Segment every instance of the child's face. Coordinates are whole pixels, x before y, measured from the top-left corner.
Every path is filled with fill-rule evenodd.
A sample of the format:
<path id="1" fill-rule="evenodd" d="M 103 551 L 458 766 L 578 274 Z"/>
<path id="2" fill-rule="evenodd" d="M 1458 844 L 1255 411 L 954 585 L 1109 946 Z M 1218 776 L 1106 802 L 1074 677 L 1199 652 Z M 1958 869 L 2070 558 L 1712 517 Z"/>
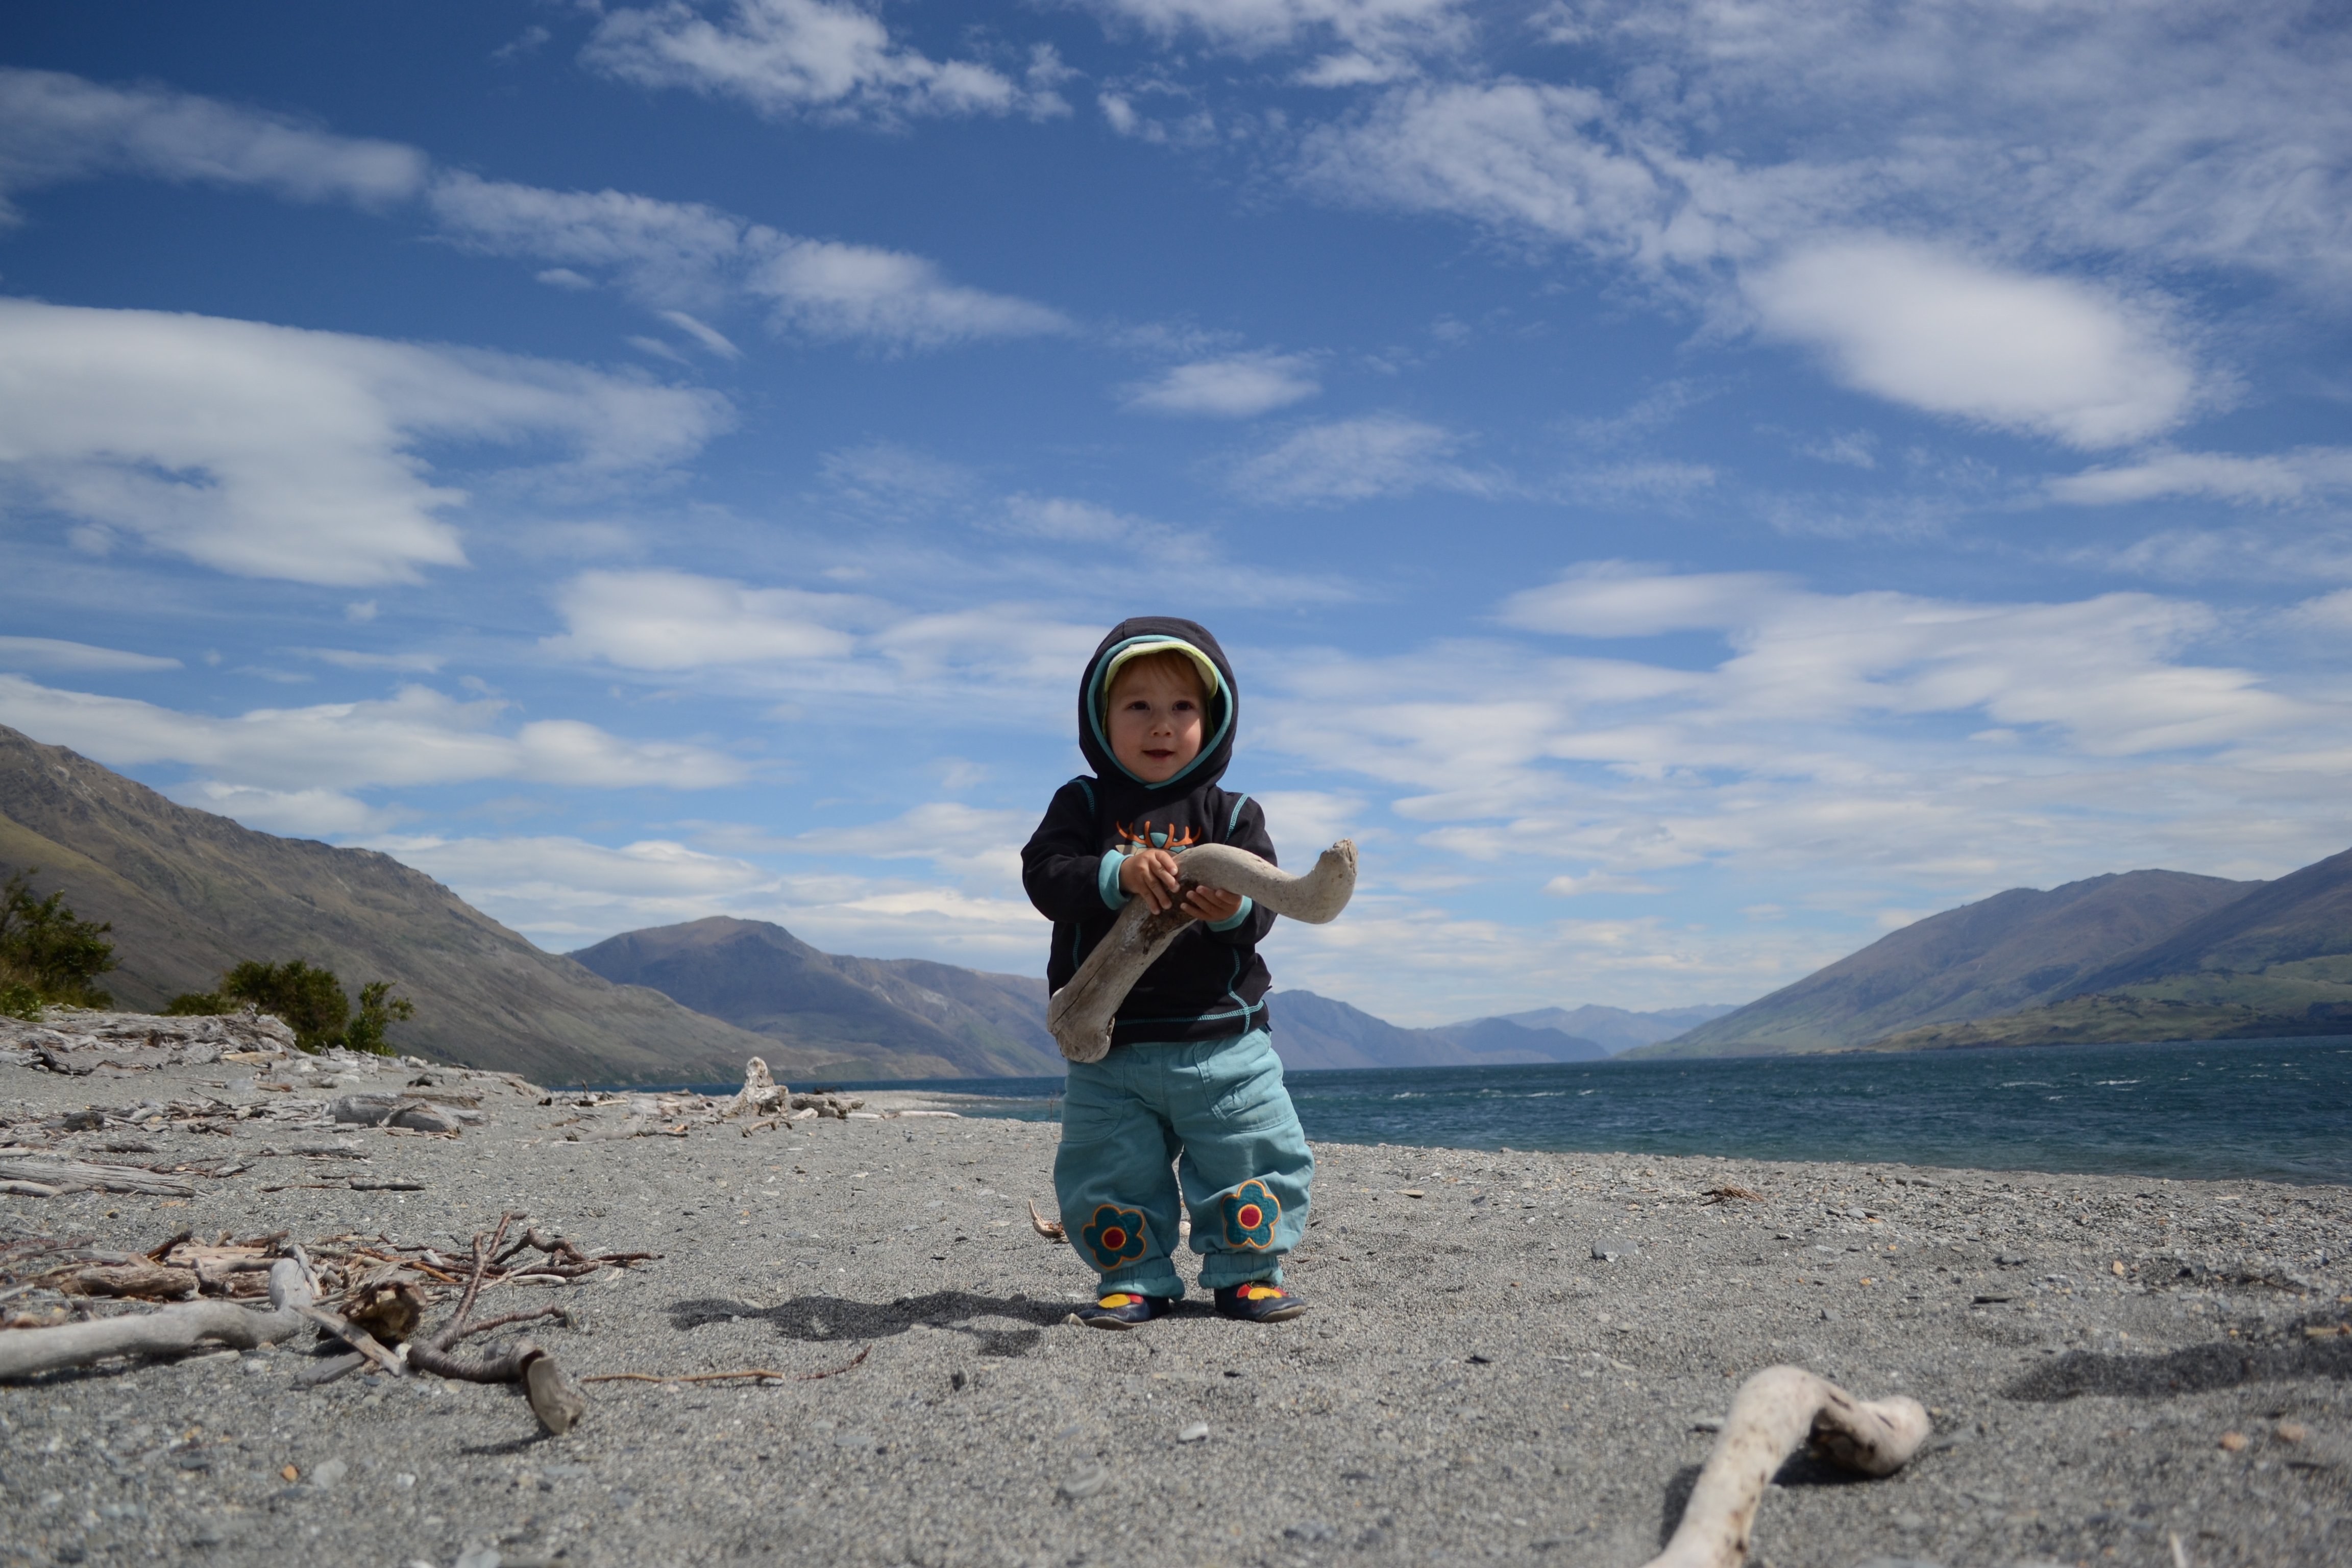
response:
<path id="1" fill-rule="evenodd" d="M 1132 775 L 1148 784 L 1164 783 L 1193 761 L 1200 753 L 1203 738 L 1204 701 L 1197 680 L 1176 669 L 1156 663 L 1133 667 L 1121 672 L 1112 689 L 1108 714 L 1110 745 L 1115 757 Z"/>

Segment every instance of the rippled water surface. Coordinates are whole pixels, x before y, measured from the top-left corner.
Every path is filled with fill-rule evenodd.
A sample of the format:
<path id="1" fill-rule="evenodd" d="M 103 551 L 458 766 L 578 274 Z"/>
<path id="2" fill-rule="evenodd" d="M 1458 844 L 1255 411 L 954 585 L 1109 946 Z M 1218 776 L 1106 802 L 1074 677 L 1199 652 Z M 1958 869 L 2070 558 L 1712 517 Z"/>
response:
<path id="1" fill-rule="evenodd" d="M 1927 1165 L 2352 1183 L 2352 1037 L 2315 1039 L 1477 1068 L 1293 1072 L 1287 1081 L 1308 1136 L 1320 1141 L 1810 1160 L 1888 1161 Z M 1058 1116 L 1059 1078 L 863 1084 L 1002 1096 L 973 1111 L 1034 1119 Z"/>

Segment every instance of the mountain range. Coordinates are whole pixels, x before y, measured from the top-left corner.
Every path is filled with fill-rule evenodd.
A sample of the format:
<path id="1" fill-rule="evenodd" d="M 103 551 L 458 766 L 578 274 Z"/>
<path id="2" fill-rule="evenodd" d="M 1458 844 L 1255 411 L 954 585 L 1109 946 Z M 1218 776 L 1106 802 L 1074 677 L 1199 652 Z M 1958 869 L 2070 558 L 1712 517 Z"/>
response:
<path id="1" fill-rule="evenodd" d="M 100 980 L 125 1007 L 156 1009 L 177 993 L 208 991 L 238 961 L 302 959 L 335 971 L 349 992 L 375 978 L 394 981 L 416 1007 L 415 1020 L 394 1026 L 394 1044 L 407 1051 L 555 1080 L 668 1081 L 740 1078 L 747 1056 L 765 1053 L 781 1073 L 834 1071 L 828 1052 L 778 1049 L 776 1041 L 686 1008 L 656 990 L 615 984 L 567 958 L 549 953 L 467 905 L 445 886 L 381 853 L 271 836 L 181 805 L 79 755 L 0 725 L 0 866 L 38 869 L 37 891 L 61 890 L 80 919 L 110 922 L 119 967 Z"/>
<path id="2" fill-rule="evenodd" d="M 101 978 L 121 1006 L 157 1009 L 177 993 L 207 991 L 239 961 L 300 959 L 335 971 L 349 992 L 373 979 L 392 980 L 417 1009 L 415 1020 L 394 1026 L 393 1042 L 404 1052 L 524 1073 L 545 1082 L 730 1081 L 755 1053 L 790 1080 L 1056 1075 L 1064 1064 L 1044 1024 L 1047 993 L 1043 978 L 983 973 L 926 961 L 866 959 L 824 953 L 775 924 L 721 917 L 622 933 L 570 955 L 551 954 L 470 906 L 434 879 L 376 851 L 276 837 L 174 802 L 86 758 L 0 725 L 0 870 L 38 868 L 37 891 L 61 890 L 80 919 L 110 922 L 119 967 Z M 1553 1009 L 1426 1030 L 1402 1028 L 1305 991 L 1276 996 L 1278 1047 L 1293 1068 L 1436 1065 L 1587 1059 L 1667 1036 L 1721 1007 L 1647 1016 L 1608 1007 Z"/>
<path id="3" fill-rule="evenodd" d="M 2097 877 L 2044 891 L 2021 888 L 1917 921 L 1790 985 L 1634 1056 L 1706 1056 L 1849 1049 L 2352 1034 L 2352 850 L 2269 882 L 2229 880 L 2154 869 Z"/>

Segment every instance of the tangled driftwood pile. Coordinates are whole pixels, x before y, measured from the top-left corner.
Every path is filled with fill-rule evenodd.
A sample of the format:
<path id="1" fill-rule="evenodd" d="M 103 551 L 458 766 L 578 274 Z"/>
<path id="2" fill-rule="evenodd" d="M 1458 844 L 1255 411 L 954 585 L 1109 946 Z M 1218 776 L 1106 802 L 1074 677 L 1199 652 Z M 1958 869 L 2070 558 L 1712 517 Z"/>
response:
<path id="1" fill-rule="evenodd" d="M 307 1323 L 348 1351 L 320 1362 L 299 1380 L 325 1384 L 370 1363 L 395 1377 L 417 1371 L 466 1381 L 520 1383 L 541 1422 L 557 1434 L 569 1429 L 584 1408 L 579 1392 L 548 1352 L 525 1337 L 478 1357 L 454 1349 L 464 1339 L 528 1321 L 568 1320 L 565 1308 L 547 1305 L 478 1320 L 473 1315 L 484 1289 L 502 1285 L 568 1282 L 609 1268 L 626 1268 L 659 1256 L 640 1251 L 592 1254 L 509 1213 L 492 1232 L 477 1235 L 463 1263 L 425 1246 L 344 1234 L 302 1247 L 282 1232 L 238 1240 L 226 1234 L 207 1242 L 184 1231 L 138 1258 L 100 1251 L 84 1241 L 28 1238 L 0 1247 L 0 1378 L 22 1377 L 122 1356 L 177 1353 L 211 1340 L 241 1349 L 286 1339 Z M 93 1298 L 180 1302 L 154 1310 L 99 1316 Z M 457 1306 L 437 1329 L 419 1333 L 426 1311 L 454 1292 Z M 517 1221 L 525 1226 L 520 1239 L 507 1242 Z M 267 1297 L 268 1312 L 247 1309 Z"/>
<path id="2" fill-rule="evenodd" d="M 131 1070 L 178 1066 L 209 1065 L 242 1052 L 280 1057 L 296 1051 L 294 1032 L 277 1017 L 247 1012 L 218 1016 L 176 1016 L 89 1010 L 51 1005 L 37 1023 L 0 1016 L 0 1061 L 81 1077 L 104 1067 Z"/>

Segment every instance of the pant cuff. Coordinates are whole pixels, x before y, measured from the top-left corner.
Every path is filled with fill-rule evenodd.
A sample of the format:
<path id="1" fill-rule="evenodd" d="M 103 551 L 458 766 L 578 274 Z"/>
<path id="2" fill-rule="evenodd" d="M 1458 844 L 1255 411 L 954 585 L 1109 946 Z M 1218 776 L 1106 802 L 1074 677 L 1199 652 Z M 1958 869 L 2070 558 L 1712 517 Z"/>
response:
<path id="1" fill-rule="evenodd" d="M 1166 1299 L 1181 1299 L 1185 1293 L 1184 1282 L 1165 1262 L 1116 1271 L 1101 1276 L 1100 1286 L 1103 1292 L 1119 1291 Z"/>
<path id="2" fill-rule="evenodd" d="M 1218 1252 L 1210 1254 L 1204 1258 L 1200 1272 L 1200 1282 L 1204 1289 L 1214 1289 L 1253 1281 L 1278 1284 L 1283 1281 L 1279 1255 Z"/>

